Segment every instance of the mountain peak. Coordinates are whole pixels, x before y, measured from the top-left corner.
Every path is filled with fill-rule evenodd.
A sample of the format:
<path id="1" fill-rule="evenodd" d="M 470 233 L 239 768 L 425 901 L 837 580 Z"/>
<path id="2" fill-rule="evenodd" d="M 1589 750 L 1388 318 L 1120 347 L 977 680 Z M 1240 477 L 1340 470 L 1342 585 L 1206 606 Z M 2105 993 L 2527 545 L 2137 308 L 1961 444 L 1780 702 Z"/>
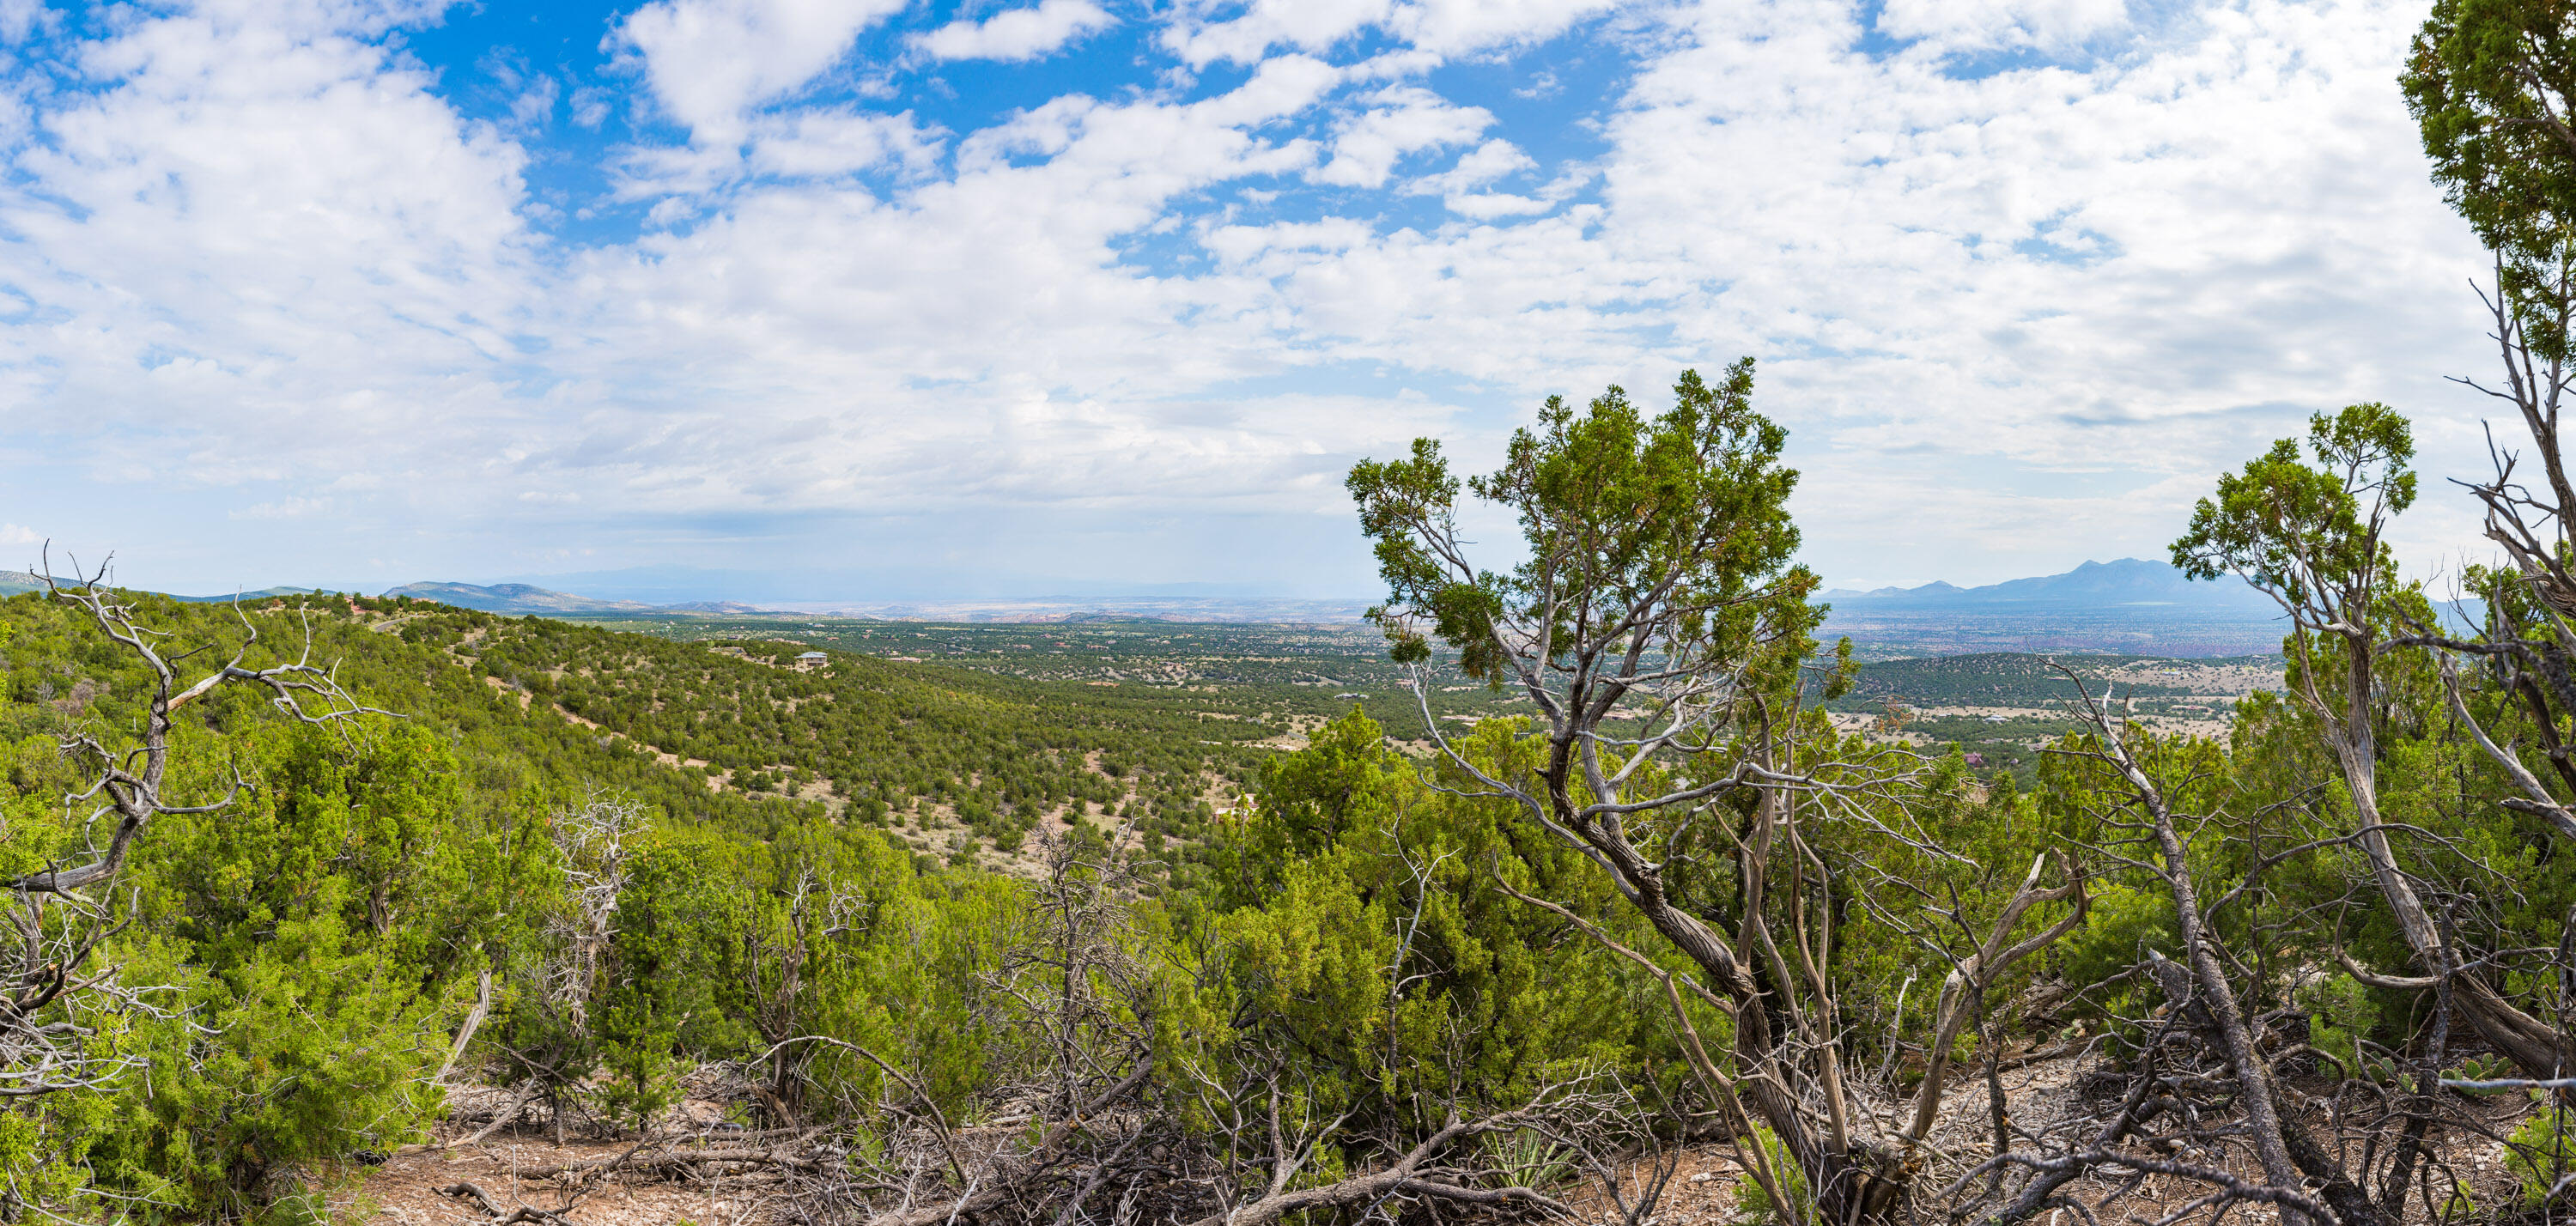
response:
<path id="1" fill-rule="evenodd" d="M 522 613 L 651 612 L 654 606 L 634 602 L 601 600 L 556 592 L 521 583 L 510 583 L 487 586 L 444 582 L 416 582 L 387 590 L 385 596 L 404 596 L 487 612 Z"/>
<path id="2" fill-rule="evenodd" d="M 776 611 L 737 601 L 701 600 L 669 605 L 581 596 L 518 582 L 484 585 L 444 582 L 418 582 L 387 590 L 385 596 L 406 596 L 459 607 L 499 613 L 565 615 L 654 612 L 736 615 L 765 615 Z"/>
<path id="3" fill-rule="evenodd" d="M 1941 580 L 1909 588 L 1885 587 L 1867 591 L 1840 590 L 1825 592 L 1826 599 L 1859 600 L 1905 605 L 1941 606 L 2025 603 L 2108 606 L 2134 604 L 2176 604 L 2215 608 L 2270 607 L 2259 595 L 2238 584 L 2194 584 L 2182 572 L 2163 562 L 2138 558 L 2121 558 L 2108 561 L 2088 560 L 2061 574 L 2017 579 L 1976 587 L 1961 587 Z"/>

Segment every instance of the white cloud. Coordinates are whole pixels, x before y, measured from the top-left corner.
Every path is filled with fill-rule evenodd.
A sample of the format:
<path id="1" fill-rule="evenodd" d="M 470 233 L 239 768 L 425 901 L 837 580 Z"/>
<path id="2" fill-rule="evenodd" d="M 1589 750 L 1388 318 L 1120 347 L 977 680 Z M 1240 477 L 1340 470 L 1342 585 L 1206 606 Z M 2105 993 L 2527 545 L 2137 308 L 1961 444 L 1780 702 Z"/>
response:
<path id="1" fill-rule="evenodd" d="M 1395 5 L 1389 0 L 1252 0 L 1230 16 L 1219 16 L 1232 8 L 1209 0 L 1199 0 L 1179 6 L 1176 18 L 1160 35 L 1164 44 L 1193 68 L 1215 62 L 1254 63 L 1274 48 L 1285 47 L 1309 54 L 1324 53 L 1361 30 L 1387 21 Z"/>
<path id="2" fill-rule="evenodd" d="M 701 140 L 720 143 L 738 137 L 748 109 L 797 91 L 843 58 L 856 34 L 904 8 L 905 0 L 655 0 L 621 22 L 615 37 L 640 57 L 645 77 L 665 112 Z"/>
<path id="3" fill-rule="evenodd" d="M 1418 178 L 1410 185 L 1414 192 L 1443 196 L 1445 209 L 1476 221 L 1546 213 L 1590 179 L 1588 173 L 1563 176 L 1533 195 L 1488 190 L 1499 180 L 1538 169 L 1540 165 L 1510 141 L 1492 138 L 1463 156 L 1447 171 Z"/>
<path id="4" fill-rule="evenodd" d="M 231 512 L 230 517 L 237 520 L 283 520 L 300 519 L 330 513 L 334 508 L 330 500 L 297 496 L 250 505 Z"/>
<path id="5" fill-rule="evenodd" d="M 380 48 L 343 37 L 182 17 L 135 23 L 83 60 L 102 88 L 62 98 L 45 119 L 49 141 L 15 151 L 16 184 L 0 192 L 0 278 L 30 298 L 29 316 L 61 325 L 0 327 L 0 362 L 26 381 L 8 416 L 11 437 L 61 448 L 79 466 L 114 481 L 145 475 L 199 487 L 418 462 L 482 434 L 479 422 L 505 395 L 505 373 L 534 291 L 523 258 L 521 151 L 491 132 L 465 123 Z"/>
<path id="6" fill-rule="evenodd" d="M 2128 0 L 1889 0 L 1877 21 L 1880 31 L 1896 39 L 1925 41 L 1942 52 L 2005 48 L 2063 49 L 2117 29 L 2128 19 Z"/>
<path id="7" fill-rule="evenodd" d="M 51 11 L 39 0 L 0 0 L 0 41 L 13 43 L 27 39 L 40 25 L 51 25 L 55 19 Z"/>
<path id="8" fill-rule="evenodd" d="M 1613 7 L 1613 0 L 1254 0 L 1240 4 L 1227 0 L 1183 0 L 1161 37 L 1163 44 L 1193 68 L 1217 62 L 1251 63 L 1282 47 L 1313 55 L 1328 52 L 1370 29 L 1380 30 L 1422 50 L 1445 56 L 1468 54 L 1501 45 L 1538 41 L 1559 34 L 1584 17 Z"/>
<path id="9" fill-rule="evenodd" d="M 583 128 L 597 128 L 607 119 L 611 109 L 608 92 L 595 86 L 586 86 L 575 90 L 571 96 L 571 111 L 574 122 Z"/>
<path id="10" fill-rule="evenodd" d="M 936 160 L 943 145 L 937 134 L 919 128 L 910 113 L 892 116 L 841 110 L 802 112 L 763 122 L 752 139 L 749 168 L 756 173 L 787 177 L 826 177 L 892 164 L 917 174 L 927 170 Z"/>
<path id="11" fill-rule="evenodd" d="M 888 10 L 664 2 L 620 27 L 648 86 L 693 139 L 629 150 L 620 191 L 659 203 L 641 238 L 563 243 L 533 231 L 521 137 L 459 118 L 428 77 L 362 37 L 233 17 L 138 17 L 78 57 L 97 88 L 29 97 L 43 141 L 10 138 L 0 222 L 0 354 L 0 441 L 107 489 L 193 490 L 282 541 L 389 540 L 440 532 L 527 541 L 526 552 L 609 546 L 685 515 L 907 515 L 943 508 L 1296 514 L 1347 538 L 1336 478 L 1351 459 L 1435 430 L 1472 466 L 1538 396 L 1622 382 L 1649 399 L 1680 367 L 1762 356 L 1760 404 L 1792 426 L 1809 540 L 1829 567 L 1986 579 L 2154 549 L 2205 482 L 2316 407 L 2387 398 L 2423 415 L 2428 470 L 2474 460 L 2473 411 L 2437 381 L 2482 359 L 2464 285 L 2481 261 L 2428 182 L 2392 77 L 2417 13 L 2393 0 L 2227 0 L 2142 33 L 2083 6 L 1889 7 L 1918 46 L 1872 59 L 1854 12 L 1794 3 L 1652 10 L 1621 29 L 1638 69 L 1600 121 L 1576 164 L 1545 125 L 1526 130 L 1434 85 L 1424 66 L 1568 29 L 1588 7 L 1348 3 L 1187 8 L 1164 37 L 1182 64 L 1252 63 L 1241 85 L 1201 98 L 1178 76 L 1040 101 L 952 135 L 897 104 L 798 96 Z M 2050 63 L 1960 76 L 1960 49 L 2051 47 Z M 1444 388 L 1427 403 L 1350 392 L 1373 381 Z M 575 89 L 575 122 L 603 121 L 613 99 Z M 1353 65 L 1363 32 L 1412 42 Z M 111 505 L 28 493 L 56 517 Z M 2454 524 L 2419 513 L 2418 555 Z"/>
<path id="12" fill-rule="evenodd" d="M 1510 175 L 1537 169 L 1539 163 L 1508 140 L 1491 139 L 1460 158 L 1450 171 L 1423 179 L 1420 184 L 1427 190 L 1438 192 L 1454 192 L 1481 188 Z"/>
<path id="13" fill-rule="evenodd" d="M 560 83 L 549 77 L 539 77 L 527 83 L 526 88 L 513 99 L 510 110 L 513 120 L 524 126 L 534 126 L 543 123 L 552 113 L 560 95 Z"/>
<path id="14" fill-rule="evenodd" d="M 1538 197 L 1508 193 L 1489 192 L 1448 193 L 1443 202 L 1445 208 L 1464 217 L 1476 220 L 1487 220 L 1544 213 L 1556 207 L 1556 202 Z"/>
<path id="15" fill-rule="evenodd" d="M 1614 8 L 1613 0 L 1423 0 L 1398 6 L 1392 24 L 1397 33 L 1418 47 L 1448 55 L 1482 51 L 1501 45 L 1529 43 L 1556 36 L 1584 18 Z"/>
<path id="16" fill-rule="evenodd" d="M 1116 25 L 1116 20 L 1092 0 L 1042 0 L 1037 6 L 1007 10 L 981 21 L 961 20 L 913 37 L 912 44 L 933 60 L 991 59 L 1005 61 L 1025 61 L 1053 53 L 1078 38 Z"/>
<path id="17" fill-rule="evenodd" d="M 1446 370 L 1535 392 L 1660 384 L 1679 366 L 1763 354 L 1763 403 L 1793 425 L 1824 550 L 1878 551 L 1867 525 L 1895 518 L 1949 542 L 1956 574 L 1993 578 L 2095 555 L 2154 553 L 2213 470 L 2247 456 L 2309 409 L 2370 397 L 2402 400 L 2435 430 L 2462 405 L 2437 380 L 2478 360 L 2464 282 L 2480 267 L 2473 242 L 2431 189 L 2392 79 L 2416 15 L 2393 5 L 2249 3 L 2212 8 L 2165 39 L 2077 71 L 2052 66 L 1952 77 L 1932 45 L 1883 61 L 1859 55 L 1853 19 L 1801 7 L 1710 6 L 1691 19 L 1686 41 L 1649 60 L 1609 129 L 1599 205 L 1505 227 L 1392 233 L 1326 252 L 1258 242 L 1258 228 L 1231 230 L 1212 251 L 1279 294 L 1277 333 L 1342 359 Z M 2111 473 L 2136 474 L 2105 499 L 2132 509 L 2123 538 L 2089 540 L 2056 500 Z M 1452 208 L 1474 221 L 1540 209 L 1543 194 L 1453 195 Z M 2003 482 L 1980 496 L 2020 513 L 1965 516 L 1945 490 L 1983 469 Z M 2452 527 L 2421 515 L 2420 553 Z M 1892 467 L 1926 474 L 1910 486 L 1873 475 Z"/>
<path id="18" fill-rule="evenodd" d="M 1411 86 L 1390 86 L 1369 97 L 1369 108 L 1346 121 L 1335 136 L 1332 159 L 1311 174 L 1315 181 L 1336 186 L 1373 188 L 1383 185 L 1402 156 L 1422 150 L 1462 144 L 1475 139 L 1494 123 L 1492 114 L 1479 107 L 1459 107 L 1425 89 Z"/>
<path id="19" fill-rule="evenodd" d="M 14 523 L 0 522 L 0 546 L 20 546 L 40 544 L 45 538 L 36 531 Z"/>

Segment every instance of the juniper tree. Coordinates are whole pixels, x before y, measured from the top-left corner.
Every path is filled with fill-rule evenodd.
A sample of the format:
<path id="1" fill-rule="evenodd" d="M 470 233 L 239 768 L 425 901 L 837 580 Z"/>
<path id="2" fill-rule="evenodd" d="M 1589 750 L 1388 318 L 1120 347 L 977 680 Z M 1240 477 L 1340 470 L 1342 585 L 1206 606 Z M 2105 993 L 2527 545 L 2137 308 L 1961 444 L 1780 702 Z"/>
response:
<path id="1" fill-rule="evenodd" d="M 1759 1144 L 1744 1148 L 1750 1169 L 1781 1204 L 1787 1175 L 1800 1177 L 1829 1221 L 1887 1220 L 1905 1211 L 1920 1137 L 1860 1109 L 1841 1052 L 1848 1026 L 1827 968 L 1837 871 L 1811 844 L 1817 823 L 1902 774 L 1835 759 L 1841 747 L 1807 701 L 1838 692 L 1852 672 L 1847 640 L 1819 667 L 1817 576 L 1795 560 L 1800 538 L 1787 506 L 1798 475 L 1781 462 L 1787 431 L 1754 409 L 1749 358 L 1713 383 L 1684 371 L 1669 410 L 1650 416 L 1616 386 L 1581 407 L 1551 396 L 1532 427 L 1515 432 L 1500 470 L 1460 482 L 1436 440 L 1418 439 L 1406 458 L 1355 465 L 1347 480 L 1391 595 L 1369 613 L 1413 672 L 1419 713 L 1445 761 L 1472 793 L 1507 798 L 1533 823 L 1584 854 L 1697 974 L 1679 977 L 1553 898 L 1519 896 L 1589 930 L 1661 979 L 1697 1071 L 1746 1139 L 1758 1123 L 1778 1136 L 1795 1173 L 1774 1170 Z M 1453 650 L 1463 671 L 1531 702 L 1545 754 L 1528 776 L 1488 770 L 1448 740 L 1426 698 L 1434 640 Z M 1460 531 L 1460 490 L 1516 516 L 1527 558 L 1507 571 L 1479 567 Z M 1705 1006 L 1732 1020 L 1732 1072 L 1706 1053 L 1691 1016 Z M 1732 860 L 1735 880 L 1719 886 L 1689 866 L 1691 847 Z M 1976 970 L 1977 990 L 2011 958 Z M 1937 1077 L 1920 1090 L 1937 1101 Z"/>

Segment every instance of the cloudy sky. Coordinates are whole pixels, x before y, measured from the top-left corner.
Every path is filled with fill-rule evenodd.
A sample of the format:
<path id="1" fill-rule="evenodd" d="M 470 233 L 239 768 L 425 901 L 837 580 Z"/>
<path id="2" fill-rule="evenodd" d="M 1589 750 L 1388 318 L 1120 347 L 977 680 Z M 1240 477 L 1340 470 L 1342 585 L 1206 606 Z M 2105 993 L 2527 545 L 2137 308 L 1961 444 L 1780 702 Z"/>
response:
<path id="1" fill-rule="evenodd" d="M 1339 480 L 1351 462 L 1432 433 L 1480 467 L 1541 397 L 1619 384 L 1658 400 L 1679 370 L 1757 357 L 1762 408 L 1791 427 L 1810 560 L 1837 584 L 1995 580 L 2160 552 L 2214 476 L 2323 407 L 2381 398 L 2416 415 L 2433 476 L 2475 472 L 2481 405 L 2442 376 L 2483 371 L 2474 243 L 2431 188 L 2393 77 L 2423 1 L 1907 0 L 1611 4 L 1585 0 L 969 0 L 663 0 L 637 5 L 259 0 L 57 8 L 0 0 L 0 565 L 23 566 L 48 536 L 90 558 L 115 549 L 126 581 L 181 590 L 531 576 L 651 565 L 1254 585 L 1285 594 L 1366 594 L 1374 585 Z M 2471 526 L 2462 498 L 2434 484 L 2401 543 L 2417 560 L 2456 559 Z"/>

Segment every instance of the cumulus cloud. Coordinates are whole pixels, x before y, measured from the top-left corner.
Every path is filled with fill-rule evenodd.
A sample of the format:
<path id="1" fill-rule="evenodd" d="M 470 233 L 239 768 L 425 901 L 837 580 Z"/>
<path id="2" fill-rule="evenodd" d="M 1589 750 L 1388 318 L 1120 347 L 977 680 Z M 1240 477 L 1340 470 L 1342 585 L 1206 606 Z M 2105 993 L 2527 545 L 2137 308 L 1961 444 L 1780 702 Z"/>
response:
<path id="1" fill-rule="evenodd" d="M 1493 115 L 1481 108 L 1457 106 L 1429 90 L 1410 86 L 1389 86 L 1368 97 L 1368 108 L 1345 121 L 1333 142 L 1333 158 L 1312 173 L 1315 181 L 1338 186 L 1372 188 L 1384 185 L 1398 159 L 1415 152 L 1466 143 L 1476 138 L 1494 123 Z"/>
<path id="2" fill-rule="evenodd" d="M 2128 19 L 2128 0 L 1889 0 L 1876 20 L 1879 31 L 1895 39 L 1926 41 L 1931 49 L 1946 52 L 2020 48 L 2061 50 L 2117 30 Z"/>
<path id="3" fill-rule="evenodd" d="M 960 20 L 913 37 L 913 45 L 932 59 L 1024 61 L 1047 55 L 1086 35 L 1114 26 L 1116 20 L 1092 0 L 1044 0 L 1033 7 L 1007 10 L 980 21 Z"/>
<path id="4" fill-rule="evenodd" d="M 789 177 L 828 177 L 893 163 L 915 173 L 927 170 L 936 159 L 943 145 L 937 133 L 918 127 L 909 113 L 891 116 L 840 110 L 819 110 L 799 113 L 762 124 L 753 138 L 748 168 L 756 173 Z"/>
<path id="5" fill-rule="evenodd" d="M 1437 56 L 1452 56 L 1553 37 L 1587 16 L 1613 8 L 1613 0 L 1249 0 L 1183 0 L 1160 37 L 1164 45 L 1192 68 L 1220 62 L 1251 63 L 1284 48 L 1315 55 L 1328 52 L 1369 31 L 1379 31 Z"/>
<path id="6" fill-rule="evenodd" d="M 0 278 L 28 297 L 27 319 L 0 330 L 0 362 L 35 384 L 12 402 L 11 439 L 116 477 L 218 485 L 276 476 L 281 465 L 353 469 L 417 461 L 473 434 L 501 399 L 532 295 L 520 216 L 525 153 L 487 128 L 467 123 L 429 92 L 429 78 L 397 63 L 382 47 L 343 35 L 187 16 L 133 23 L 82 60 L 94 89 L 60 96 L 44 118 L 48 140 L 12 151 L 16 182 L 0 192 Z"/>
<path id="7" fill-rule="evenodd" d="M 0 42 L 16 42 L 28 38 L 40 24 L 49 24 L 53 20 L 51 12 L 40 0 L 0 0 Z"/>
<path id="8" fill-rule="evenodd" d="M 858 33 L 903 9 L 905 0 L 655 0 L 624 19 L 613 36 L 636 54 L 656 101 L 674 120 L 704 141 L 722 141 L 738 135 L 748 109 L 799 89 L 844 58 Z"/>
<path id="9" fill-rule="evenodd" d="M 1449 170 L 1417 177 L 1410 186 L 1414 192 L 1442 196 L 1445 209 L 1473 220 L 1488 220 L 1548 212 L 1592 179 L 1585 170 L 1562 175 L 1539 188 L 1535 195 L 1492 190 L 1499 181 L 1539 169 L 1539 163 L 1508 140 L 1490 139 L 1459 158 Z"/>
<path id="10" fill-rule="evenodd" d="M 138 17 L 75 49 L 85 88 L 29 95 L 0 210 L 0 441 L 105 488 L 197 491 L 243 523 L 296 542 L 443 533 L 523 550 L 642 549 L 641 517 L 925 514 L 931 508 L 1168 515 L 1193 507 L 1303 517 L 1345 539 L 1337 473 L 1422 431 L 1449 435 L 1471 465 L 1538 396 L 1622 382 L 1648 398 L 1681 367 L 1761 357 L 1760 404 L 1792 426 L 1810 545 L 1833 571 L 1972 581 L 2154 549 L 2198 489 L 2315 408 L 2386 398 L 2423 415 L 2428 469 L 2474 460 L 2474 411 L 2437 382 L 2480 359 L 2465 284 L 2481 261 L 2427 182 L 2392 76 L 2416 13 L 2392 0 L 2221 0 L 2139 28 L 2116 5 L 2012 0 L 1956 7 L 1891 3 L 1873 19 L 1903 46 L 1873 55 L 1860 6 L 1685 4 L 1621 17 L 1622 73 L 1601 106 L 1534 122 L 1429 70 L 1574 28 L 1592 5 L 1331 1 L 1183 6 L 1153 38 L 1164 60 L 1126 86 L 1034 99 L 967 124 L 926 99 L 814 92 L 893 6 L 656 0 L 616 27 L 642 95 L 690 135 L 617 149 L 613 198 L 658 201 L 640 234 L 568 241 L 536 225 L 528 132 L 464 120 L 431 75 L 366 33 L 383 14 L 272 21 L 251 10 Z M 1091 6 L 1052 1 L 929 33 L 918 54 L 1085 53 L 1049 36 Z M 568 95 L 575 123 L 601 124 L 615 99 L 586 84 Z M 1961 53 L 2019 46 L 2049 54 L 1969 73 Z M 1413 400 L 1351 389 L 1399 382 L 1442 389 Z M 2420 513 L 2419 555 L 2457 525 Z M 36 485 L 48 514 L 75 490 Z"/>
<path id="11" fill-rule="evenodd" d="M 254 504 L 229 512 L 232 518 L 240 520 L 280 520 L 299 519 L 328 513 L 334 508 L 330 500 L 299 496 Z"/>

